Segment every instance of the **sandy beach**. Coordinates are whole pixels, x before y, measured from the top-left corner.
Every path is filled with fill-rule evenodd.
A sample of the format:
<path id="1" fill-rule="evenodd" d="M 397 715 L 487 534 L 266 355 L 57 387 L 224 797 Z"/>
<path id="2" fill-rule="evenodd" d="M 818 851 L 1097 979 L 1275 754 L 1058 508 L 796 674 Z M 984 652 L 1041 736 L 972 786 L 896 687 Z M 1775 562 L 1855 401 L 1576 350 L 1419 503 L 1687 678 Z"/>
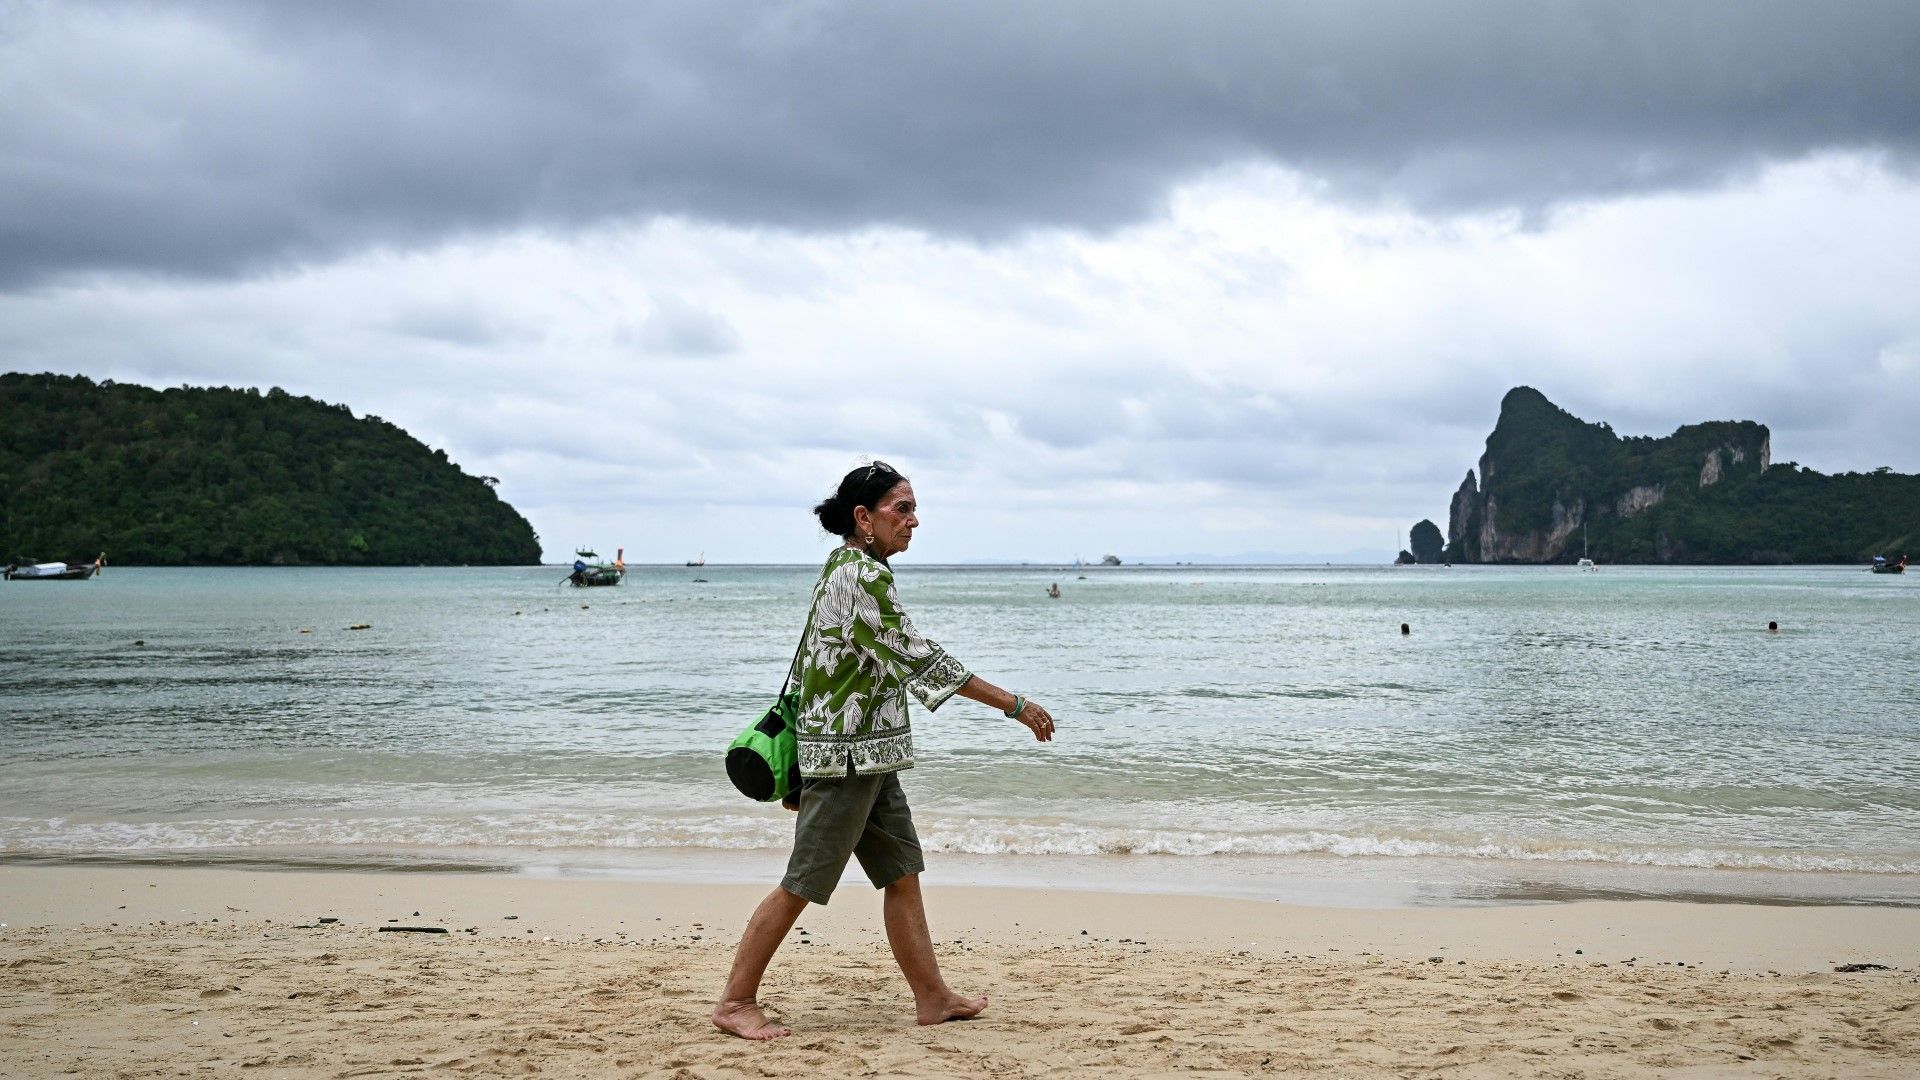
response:
<path id="1" fill-rule="evenodd" d="M 534 878 L 504 875 L 8 865 L 0 877 L 0 1050 L 10 1076 L 369 1076 L 451 1071 L 475 1075 L 652 1076 L 1155 1074 L 1177 1072 L 1488 1076 L 1912 1076 L 1920 1051 L 1920 915 L 1914 909 L 1717 905 L 1644 902 L 1370 911 L 1192 897 L 948 887 L 929 881 L 929 911 L 951 983 L 993 998 L 982 1019 L 922 1030 L 880 932 L 878 895 L 849 881 L 830 908 L 810 908 L 771 971 L 762 998 L 797 1034 L 769 1045 L 747 1045 L 710 1029 L 705 1015 L 759 887 Z M 1888 970 L 1834 971 L 1846 964 L 1885 964 Z M 380 928 L 444 927 L 443 935 Z"/>

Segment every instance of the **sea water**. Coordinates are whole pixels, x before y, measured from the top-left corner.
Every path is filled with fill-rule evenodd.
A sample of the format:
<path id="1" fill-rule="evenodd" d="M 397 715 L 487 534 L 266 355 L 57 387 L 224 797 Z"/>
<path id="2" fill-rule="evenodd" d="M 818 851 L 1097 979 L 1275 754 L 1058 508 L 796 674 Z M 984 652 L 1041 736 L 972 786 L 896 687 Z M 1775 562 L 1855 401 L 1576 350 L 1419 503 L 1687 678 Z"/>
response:
<path id="1" fill-rule="evenodd" d="M 919 628 L 982 677 L 1045 703 L 1060 726 L 1050 745 L 988 708 L 956 697 L 934 714 L 913 706 L 917 767 L 903 776 L 934 879 L 1207 892 L 1338 903 L 1447 903 L 1622 895 L 1888 903 L 1920 903 L 1920 582 L 1847 568 L 1293 567 L 932 567 L 896 559 L 900 598 Z M 723 776 L 725 744 L 772 699 L 797 641 L 816 567 L 633 567 L 619 588 L 566 588 L 563 568 L 217 569 L 110 568 L 96 581 L 0 585 L 0 858 L 506 867 L 544 872 L 772 882 L 783 863 L 792 817 L 738 796 Z"/>

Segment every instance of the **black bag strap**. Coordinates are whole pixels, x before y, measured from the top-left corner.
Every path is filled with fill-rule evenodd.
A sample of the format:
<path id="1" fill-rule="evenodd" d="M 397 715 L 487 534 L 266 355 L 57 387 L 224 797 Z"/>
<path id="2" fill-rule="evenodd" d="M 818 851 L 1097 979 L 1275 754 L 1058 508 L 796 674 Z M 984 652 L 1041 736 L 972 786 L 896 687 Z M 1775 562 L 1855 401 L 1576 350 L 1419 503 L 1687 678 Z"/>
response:
<path id="1" fill-rule="evenodd" d="M 801 637 L 788 668 L 780 693 L 783 696 L 795 682 L 798 665 L 807 640 L 811 633 L 813 618 L 824 589 L 824 575 L 816 581 L 814 596 Z"/>

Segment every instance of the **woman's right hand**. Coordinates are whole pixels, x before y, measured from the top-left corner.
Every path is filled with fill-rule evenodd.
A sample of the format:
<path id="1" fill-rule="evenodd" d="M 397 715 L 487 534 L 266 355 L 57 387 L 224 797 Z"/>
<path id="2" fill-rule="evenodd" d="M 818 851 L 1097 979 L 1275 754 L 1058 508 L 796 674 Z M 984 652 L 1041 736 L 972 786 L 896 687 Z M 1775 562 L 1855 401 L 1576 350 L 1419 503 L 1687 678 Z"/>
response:
<path id="1" fill-rule="evenodd" d="M 1049 712 L 1036 702 L 1028 700 L 1021 711 L 1015 718 L 1032 731 L 1037 741 L 1044 742 L 1051 741 L 1054 733 L 1054 722 Z"/>

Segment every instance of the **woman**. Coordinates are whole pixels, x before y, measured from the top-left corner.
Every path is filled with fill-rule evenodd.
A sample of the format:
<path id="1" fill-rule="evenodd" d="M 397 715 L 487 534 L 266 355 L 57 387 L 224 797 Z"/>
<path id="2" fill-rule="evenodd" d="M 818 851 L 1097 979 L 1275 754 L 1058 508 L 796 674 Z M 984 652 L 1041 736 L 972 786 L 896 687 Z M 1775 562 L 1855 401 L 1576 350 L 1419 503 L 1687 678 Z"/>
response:
<path id="1" fill-rule="evenodd" d="M 915 997 L 917 1022 L 926 1025 L 978 1015 L 988 999 L 958 995 L 944 982 L 935 959 L 917 877 L 925 865 L 897 773 L 914 765 L 906 696 L 910 692 L 931 712 L 956 693 L 999 710 L 1026 726 L 1042 742 L 1052 740 L 1054 722 L 1044 707 L 975 677 L 942 649 L 918 634 L 898 604 L 888 558 L 906 550 L 919 523 L 914 492 L 906 478 L 883 462 L 848 472 L 833 495 L 813 509 L 823 527 L 845 541 L 829 556 L 816 587 L 800 664 L 801 705 L 796 729 L 802 777 L 794 844 L 786 876 L 750 917 L 712 1022 L 724 1031 L 749 1039 L 776 1039 L 792 1032 L 769 1021 L 757 1001 L 758 986 L 773 955 L 808 903 L 827 903 L 850 857 L 856 858 L 875 887 L 884 891 L 884 921 L 890 946 Z"/>

